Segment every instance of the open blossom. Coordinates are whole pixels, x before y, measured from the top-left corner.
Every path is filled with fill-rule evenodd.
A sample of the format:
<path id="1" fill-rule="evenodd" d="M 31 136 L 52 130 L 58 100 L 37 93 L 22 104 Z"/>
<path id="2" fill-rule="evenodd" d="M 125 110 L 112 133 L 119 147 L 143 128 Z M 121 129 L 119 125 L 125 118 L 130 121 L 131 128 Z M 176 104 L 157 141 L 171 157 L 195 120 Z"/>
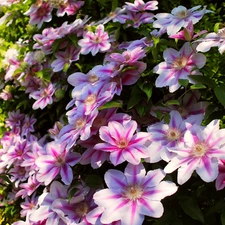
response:
<path id="1" fill-rule="evenodd" d="M 68 185 L 72 182 L 73 176 L 73 172 L 71 167 L 78 163 L 80 158 L 80 154 L 66 150 L 65 146 L 61 144 L 61 145 L 53 141 L 53 142 L 48 143 L 46 147 L 46 154 L 42 155 L 36 160 L 36 164 L 39 168 L 39 170 L 37 176 L 37 180 L 40 182 L 44 182 L 45 185 L 48 185 L 59 173 L 61 177 L 63 182 Z"/>
<path id="2" fill-rule="evenodd" d="M 38 28 L 42 28 L 41 27 L 44 21 L 45 22 L 50 22 L 52 20 L 52 16 L 51 14 L 53 9 L 48 2 L 43 2 L 43 3 L 39 5 L 33 4 L 31 7 L 25 14 L 26 15 L 30 16 L 30 20 L 29 23 L 33 25 L 37 25 Z"/>
<path id="3" fill-rule="evenodd" d="M 85 33 L 84 32 L 83 39 L 82 39 L 78 41 L 78 44 L 81 48 L 81 54 L 87 55 L 90 51 L 93 56 L 94 56 L 99 52 L 105 52 L 110 49 L 111 45 L 110 43 L 110 39 L 108 33 L 104 31 L 104 25 L 101 24 L 97 26 L 95 32 L 89 31 Z"/>
<path id="4" fill-rule="evenodd" d="M 124 173 L 120 171 L 113 169 L 108 170 L 105 174 L 105 181 L 108 187 L 108 188 L 96 192 L 93 197 L 96 204 L 101 207 L 104 207 L 104 211 L 101 216 L 100 221 L 105 224 L 120 220 L 122 225 L 140 225 L 143 223 L 145 215 L 151 217 L 158 218 L 162 216 L 163 212 L 163 206 L 160 200 L 175 193 L 177 190 L 177 186 L 173 182 L 167 181 L 160 181 L 165 177 L 165 173 L 161 169 L 151 170 L 146 173 L 144 166 L 141 163 L 137 165 L 128 164 L 126 168 Z"/>
<path id="5" fill-rule="evenodd" d="M 207 34 L 205 37 L 200 39 L 195 42 L 199 43 L 200 42 L 196 48 L 196 50 L 201 52 L 205 52 L 209 51 L 211 47 L 218 47 L 219 52 L 222 54 L 224 53 L 225 49 L 225 28 L 221 28 L 216 34 L 215 32 Z"/>
<path id="6" fill-rule="evenodd" d="M 210 10 L 206 10 L 206 6 L 204 6 L 202 10 L 197 11 L 201 6 L 199 5 L 189 9 L 183 6 L 179 6 L 175 8 L 171 11 L 171 15 L 170 13 L 159 13 L 155 15 L 156 20 L 153 24 L 153 27 L 163 29 L 161 28 L 166 28 L 167 32 L 168 35 L 172 35 L 177 33 L 182 27 L 186 27 L 191 20 L 193 24 L 196 24 L 202 18 L 205 13 L 211 12 Z"/>
<path id="7" fill-rule="evenodd" d="M 50 83 L 45 87 L 40 87 L 40 90 L 36 91 L 33 92 L 29 94 L 29 97 L 31 97 L 36 100 L 33 105 L 32 107 L 34 110 L 39 109 L 37 108 L 44 109 L 48 104 L 52 104 L 53 103 L 53 99 L 52 97 L 55 91 L 55 88 L 53 84 L 51 83 Z"/>
<path id="8" fill-rule="evenodd" d="M 182 184 L 189 180 L 193 172 L 196 171 L 199 176 L 206 182 L 210 182 L 215 180 L 218 175 L 218 164 L 219 159 L 225 159 L 225 142 L 224 137 L 225 133 L 225 129 L 219 129 L 219 120 L 214 120 L 205 127 L 198 125 L 193 125 L 190 130 L 186 131 L 184 135 L 184 144 L 177 147 L 168 149 L 171 151 L 177 153 L 177 154 L 167 165 L 164 169 L 165 173 L 170 173 L 177 169 L 178 169 L 178 183 Z"/>
<path id="9" fill-rule="evenodd" d="M 179 83 L 179 79 L 188 79 L 190 83 L 194 83 L 189 76 L 190 75 L 202 75 L 202 74 L 198 69 L 202 68 L 205 64 L 206 62 L 206 58 L 203 54 L 199 53 L 196 53 L 195 50 L 196 44 L 190 45 L 190 43 L 186 42 L 179 51 L 176 50 L 172 48 L 168 48 L 163 52 L 163 56 L 165 60 L 165 61 L 161 63 L 154 67 L 154 72 L 158 74 L 160 74 L 159 75 L 156 80 L 156 87 L 162 87 L 169 86 L 169 91 L 172 92 L 176 91 L 181 85 Z"/>
<path id="10" fill-rule="evenodd" d="M 78 60 L 79 58 L 80 53 L 80 49 L 72 45 L 71 45 L 64 51 L 60 51 L 55 54 L 56 59 L 52 62 L 51 67 L 52 67 L 54 72 L 57 72 L 63 70 L 64 66 L 66 65 L 70 66 L 71 63 Z"/>
<path id="11" fill-rule="evenodd" d="M 136 121 L 131 120 L 125 124 L 121 124 L 116 121 L 110 121 L 107 126 L 102 126 L 99 131 L 100 138 L 105 142 L 103 143 L 99 143 L 94 146 L 94 149 L 109 152 L 110 154 L 109 158 L 113 165 L 117 165 L 123 163 L 121 162 L 127 161 L 135 165 L 140 163 L 141 158 L 148 158 L 148 151 L 146 146 L 144 145 L 148 138 L 149 134 L 145 132 L 137 132 L 135 135 L 134 133 L 137 129 L 137 125 Z"/>

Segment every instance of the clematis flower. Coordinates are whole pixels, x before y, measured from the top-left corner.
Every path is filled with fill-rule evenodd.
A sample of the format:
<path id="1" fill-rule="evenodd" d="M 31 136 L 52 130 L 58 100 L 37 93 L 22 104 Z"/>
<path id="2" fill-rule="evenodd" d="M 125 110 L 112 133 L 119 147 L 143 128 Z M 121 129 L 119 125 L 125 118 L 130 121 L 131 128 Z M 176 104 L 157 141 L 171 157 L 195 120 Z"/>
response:
<path id="1" fill-rule="evenodd" d="M 195 44 L 191 46 L 189 42 L 186 42 L 179 51 L 176 51 L 176 50 L 172 48 L 168 48 L 163 52 L 163 56 L 165 60 L 165 61 L 161 63 L 154 67 L 154 72 L 158 74 L 160 74 L 159 75 L 156 80 L 156 87 L 162 87 L 169 86 L 169 90 L 170 92 L 174 92 L 181 86 L 178 81 L 180 79 L 188 79 L 190 83 L 194 83 L 189 76 L 190 75 L 202 75 L 202 74 L 198 69 L 202 68 L 205 64 L 206 62 L 206 58 L 203 54 L 199 53 L 196 53 L 195 50 L 196 44 Z"/>
<path id="2" fill-rule="evenodd" d="M 26 12 L 25 11 L 25 15 L 26 15 L 30 16 L 30 20 L 29 23 L 33 25 L 37 25 L 38 28 L 42 28 L 41 27 L 44 21 L 45 22 L 50 22 L 52 20 L 52 16 L 51 14 L 53 9 L 48 2 L 44 2 L 43 3 L 39 5 L 35 4 L 32 5 L 30 9 Z"/>
<path id="3" fill-rule="evenodd" d="M 216 188 L 217 190 L 221 190 L 224 189 L 225 185 L 225 160 L 219 160 L 219 173 L 217 178 L 216 179 L 216 184 L 215 182 Z"/>
<path id="4" fill-rule="evenodd" d="M 29 98 L 30 97 L 36 100 L 33 105 L 32 107 L 34 110 L 39 109 L 37 108 L 44 109 L 48 104 L 52 104 L 53 102 L 53 101 L 52 97 L 55 91 L 55 88 L 53 84 L 51 83 L 50 83 L 45 87 L 40 87 L 40 89 L 39 90 L 29 94 Z"/>
<path id="5" fill-rule="evenodd" d="M 78 43 L 78 44 L 81 48 L 81 54 L 87 55 L 90 51 L 93 56 L 94 56 L 99 52 L 105 52 L 110 49 L 111 46 L 109 37 L 107 32 L 104 31 L 104 25 L 101 24 L 96 27 L 95 33 L 91 31 L 86 32 L 83 36 L 83 39 L 79 40 Z"/>
<path id="6" fill-rule="evenodd" d="M 126 8 L 131 11 L 136 12 L 143 12 L 141 11 L 152 10 L 150 11 L 156 10 L 158 9 L 157 4 L 158 6 L 158 1 L 149 1 L 146 3 L 142 0 L 135 0 L 134 3 L 126 2 L 125 1 L 126 5 Z"/>
<path id="7" fill-rule="evenodd" d="M 99 143 L 94 146 L 94 149 L 109 152 L 110 154 L 109 158 L 113 165 L 115 166 L 122 163 L 122 162 L 127 161 L 135 165 L 140 163 L 141 158 L 148 158 L 148 152 L 147 148 L 144 144 L 147 140 L 149 138 L 149 134 L 145 132 L 138 132 L 134 134 L 137 128 L 137 122 L 131 120 L 125 124 L 121 124 L 116 121 L 110 121 L 107 126 L 102 126 L 99 131 L 99 136 L 105 143 Z"/>
<path id="8" fill-rule="evenodd" d="M 179 6 L 175 8 L 171 11 L 171 15 L 170 13 L 159 13 L 155 15 L 156 21 L 154 21 L 153 26 L 153 27 L 158 28 L 166 28 L 167 34 L 169 35 L 173 35 L 177 33 L 182 27 L 186 27 L 191 20 L 193 24 L 196 24 L 202 18 L 205 13 L 207 13 L 211 12 L 210 10 L 206 10 L 206 6 L 204 6 L 202 10 L 197 11 L 201 6 L 199 5 L 189 9 L 183 6 Z"/>
<path id="9" fill-rule="evenodd" d="M 186 28 L 185 28 L 181 31 L 176 34 L 172 35 L 170 35 L 170 38 L 174 38 L 187 41 L 190 41 L 201 35 L 206 33 L 208 31 L 204 30 L 203 30 L 198 33 L 194 35 L 194 29 L 192 21 L 190 21 L 187 26 Z"/>
<path id="10" fill-rule="evenodd" d="M 207 34 L 205 37 L 200 39 L 196 41 L 196 43 L 200 42 L 196 48 L 196 50 L 201 52 L 205 52 L 209 51 L 211 47 L 218 47 L 220 54 L 223 54 L 225 50 L 225 28 L 221 28 L 216 34 L 215 32 Z"/>
<path id="11" fill-rule="evenodd" d="M 109 187 L 106 189 L 100 190 L 95 193 L 93 197 L 96 204 L 101 207 L 104 207 L 104 211 L 101 216 L 100 221 L 105 224 L 120 220 L 122 225 L 142 225 L 145 215 L 151 217 L 158 218 L 162 216 L 163 212 L 163 206 L 160 200 L 175 193 L 177 190 L 177 186 L 173 182 L 167 181 L 160 181 L 165 177 L 165 173 L 160 169 L 153 170 L 146 173 L 144 166 L 141 163 L 137 165 L 128 164 L 126 168 L 124 173 L 115 169 L 111 169 L 106 172 L 104 177 L 106 184 Z"/>
<path id="12" fill-rule="evenodd" d="M 52 62 L 51 67 L 52 67 L 54 72 L 58 72 L 62 70 L 64 70 L 63 69 L 65 65 L 70 66 L 71 63 L 78 60 L 79 58 L 80 53 L 80 49 L 75 47 L 76 46 L 71 45 L 64 51 L 60 51 L 55 54 L 56 59 Z"/>
<path id="13" fill-rule="evenodd" d="M 189 180 L 193 172 L 196 171 L 199 176 L 206 182 L 210 182 L 215 180 L 218 175 L 218 170 L 219 159 L 225 159 L 225 142 L 224 137 L 225 133 L 225 129 L 219 129 L 219 120 L 214 120 L 205 127 L 198 125 L 193 125 L 190 130 L 186 131 L 184 135 L 184 144 L 176 148 L 170 148 L 169 150 L 177 154 L 167 165 L 164 169 L 165 173 L 170 173 L 177 169 L 178 169 L 178 183 L 182 184 Z"/>
<path id="14" fill-rule="evenodd" d="M 36 164 L 39 168 L 39 170 L 36 177 L 39 182 L 44 182 L 45 185 L 47 185 L 60 173 L 63 182 L 67 185 L 68 185 L 72 182 L 73 176 L 72 168 L 71 167 L 78 163 L 80 158 L 80 154 L 75 152 L 70 152 L 66 150 L 64 145 L 57 144 L 55 141 L 48 143 L 46 146 L 46 154 L 42 155 L 36 160 Z"/>

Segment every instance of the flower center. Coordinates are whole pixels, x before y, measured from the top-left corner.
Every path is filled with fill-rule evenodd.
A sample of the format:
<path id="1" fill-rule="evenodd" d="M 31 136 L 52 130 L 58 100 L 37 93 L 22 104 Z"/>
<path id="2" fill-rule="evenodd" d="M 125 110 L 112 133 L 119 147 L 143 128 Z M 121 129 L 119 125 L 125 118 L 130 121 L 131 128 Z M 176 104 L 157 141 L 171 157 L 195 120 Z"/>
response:
<path id="1" fill-rule="evenodd" d="M 95 37 L 94 39 L 94 43 L 98 44 L 102 42 L 102 39 L 99 37 Z"/>
<path id="2" fill-rule="evenodd" d="M 99 80 L 98 76 L 97 76 L 93 73 L 92 73 L 88 75 L 88 80 L 90 83 L 94 83 Z"/>
<path id="3" fill-rule="evenodd" d="M 139 186 L 141 185 L 133 185 L 126 187 L 123 193 L 123 197 L 132 201 L 138 200 L 138 199 L 142 197 L 143 191 L 142 187 Z"/>
<path id="4" fill-rule="evenodd" d="M 62 156 L 58 156 L 56 159 L 56 165 L 60 167 L 61 166 L 65 164 L 65 161 L 63 157 Z"/>
<path id="5" fill-rule="evenodd" d="M 200 142 L 201 143 L 194 144 L 192 147 L 192 152 L 193 156 L 197 157 L 201 157 L 205 155 L 205 154 L 208 150 L 209 147 L 208 146 L 206 143 Z"/>
<path id="6" fill-rule="evenodd" d="M 182 18 L 186 18 L 188 15 L 187 10 L 186 10 L 182 9 L 184 10 L 179 11 L 174 14 L 175 16 L 182 19 Z"/>
<path id="7" fill-rule="evenodd" d="M 188 60 L 185 56 L 181 56 L 179 57 L 178 57 L 172 62 L 171 67 L 177 70 L 179 70 L 183 69 L 186 65 L 188 61 Z"/>
<path id="8" fill-rule="evenodd" d="M 85 98 L 84 102 L 86 105 L 91 105 L 95 103 L 96 101 L 96 94 L 92 94 L 88 95 L 86 99 Z"/>
<path id="9" fill-rule="evenodd" d="M 122 149 L 126 148 L 128 144 L 126 140 L 125 139 L 121 139 L 117 142 L 117 146 Z"/>
<path id="10" fill-rule="evenodd" d="M 82 217 L 86 215 L 89 211 L 89 207 L 87 203 L 85 202 L 81 202 L 77 204 L 75 209 L 75 213 L 80 217 Z"/>
<path id="11" fill-rule="evenodd" d="M 76 129 L 80 129 L 84 127 L 86 123 L 86 121 L 82 118 L 80 118 L 76 120 L 74 124 Z"/>
<path id="12" fill-rule="evenodd" d="M 180 140 L 181 136 L 181 132 L 175 128 L 170 128 L 167 133 L 166 136 L 167 140 L 170 141 L 176 141 Z"/>
<path id="13" fill-rule="evenodd" d="M 48 4 L 52 5 L 50 6 L 54 8 L 59 8 L 65 5 L 66 3 L 66 1 L 64 0 L 48 0 L 46 1 L 50 3 Z"/>

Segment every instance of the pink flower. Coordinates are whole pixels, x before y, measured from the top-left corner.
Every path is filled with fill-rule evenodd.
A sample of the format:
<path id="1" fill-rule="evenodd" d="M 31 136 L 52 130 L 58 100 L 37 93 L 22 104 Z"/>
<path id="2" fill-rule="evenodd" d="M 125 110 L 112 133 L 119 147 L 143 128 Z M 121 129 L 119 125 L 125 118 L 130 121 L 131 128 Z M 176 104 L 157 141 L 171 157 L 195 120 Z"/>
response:
<path id="1" fill-rule="evenodd" d="M 144 132 L 138 132 L 134 134 L 137 128 L 137 123 L 134 121 L 130 121 L 125 124 L 121 124 L 115 121 L 110 121 L 107 126 L 102 126 L 99 131 L 100 138 L 105 142 L 94 145 L 94 149 L 109 152 L 110 154 L 110 160 L 114 166 L 123 163 L 121 162 L 127 161 L 135 165 L 140 163 L 141 158 L 148 158 L 148 150 L 144 144 L 147 140 L 149 138 L 149 134 Z"/>
<path id="2" fill-rule="evenodd" d="M 157 4 L 158 6 L 158 1 L 149 1 L 146 3 L 142 0 L 135 0 L 134 3 L 126 2 L 125 2 L 127 6 L 126 7 L 127 9 L 131 11 L 138 12 L 149 10 L 156 10 L 158 9 Z"/>
<path id="3" fill-rule="evenodd" d="M 219 160 L 219 173 L 217 178 L 216 179 L 216 188 L 217 190 L 221 190 L 224 189 L 225 185 L 225 160 Z"/>
<path id="4" fill-rule="evenodd" d="M 79 58 L 80 53 L 80 49 L 79 49 L 72 45 L 71 45 L 64 51 L 60 51 L 55 54 L 56 59 L 52 62 L 51 67 L 52 67 L 54 72 L 58 72 L 62 70 L 63 70 L 65 65 L 70 66 L 71 63 L 78 60 Z"/>
<path id="5" fill-rule="evenodd" d="M 172 35 L 170 35 L 170 38 L 174 38 L 183 40 L 188 41 L 190 41 L 203 34 L 207 32 L 206 30 L 203 30 L 198 33 L 194 35 L 194 29 L 192 21 L 190 21 L 187 26 L 186 28 L 185 28 L 181 31 L 176 34 Z"/>
<path id="6" fill-rule="evenodd" d="M 206 10 L 206 6 L 204 6 L 202 10 L 197 11 L 201 6 L 199 5 L 189 9 L 183 6 L 179 6 L 175 8 L 171 11 L 171 14 L 167 13 L 159 13 L 154 16 L 157 20 L 153 23 L 153 27 L 158 28 L 166 28 L 168 36 L 169 35 L 173 35 L 177 33 L 182 27 L 187 27 L 190 21 L 194 24 L 195 24 L 202 18 L 205 13 L 211 12 L 210 10 Z"/>
<path id="7" fill-rule="evenodd" d="M 205 37 L 200 39 L 196 41 L 197 43 L 200 42 L 200 43 L 196 48 L 196 50 L 201 52 L 205 52 L 209 51 L 211 47 L 218 47 L 220 54 L 223 54 L 225 50 L 225 38 L 224 40 L 225 32 L 225 28 L 223 28 L 219 30 L 218 33 L 215 33 L 215 32 L 207 34 Z"/>
<path id="8" fill-rule="evenodd" d="M 37 108 L 43 109 L 48 105 L 53 103 L 53 101 L 52 97 L 55 91 L 55 88 L 53 84 L 51 83 L 50 83 L 45 87 L 39 87 L 41 88 L 37 91 L 30 93 L 29 96 L 30 97 L 36 100 L 33 105 L 32 107 L 34 110 L 39 109 Z"/>
<path id="9" fill-rule="evenodd" d="M 179 112 L 173 110 L 173 111 L 170 112 L 170 121 L 167 125 L 164 121 L 147 126 L 147 130 L 151 136 L 149 139 L 152 143 L 148 146 L 149 150 L 150 157 L 149 161 L 152 163 L 158 162 L 162 159 L 167 162 L 172 158 L 173 158 L 175 154 L 174 152 L 170 152 L 168 149 L 179 146 L 180 142 L 183 142 L 183 139 L 185 131 L 189 129 L 192 125 L 193 124 L 198 124 L 196 120 L 196 117 L 189 117 L 188 119 L 184 120 L 183 119 L 179 113 Z M 203 121 L 199 121 L 199 125 L 201 122 Z"/>
<path id="10" fill-rule="evenodd" d="M 199 176 L 206 182 L 210 182 L 215 180 L 218 175 L 218 159 L 225 159 L 225 149 L 224 142 L 225 129 L 219 129 L 219 120 L 214 120 L 205 127 L 198 125 L 193 125 L 190 130 L 186 131 L 184 135 L 184 143 L 178 147 L 174 148 L 169 148 L 170 151 L 177 153 L 177 155 L 167 165 L 164 170 L 166 173 L 170 173 L 178 168 L 178 183 L 182 184 L 189 180 L 193 172 L 196 171 Z"/>
<path id="11" fill-rule="evenodd" d="M 177 186 L 173 183 L 169 181 L 160 181 L 165 177 L 165 173 L 160 169 L 148 171 L 147 175 L 144 167 L 141 163 L 137 165 L 128 164 L 126 168 L 124 174 L 120 171 L 113 169 L 108 170 L 105 174 L 105 181 L 108 188 L 96 192 L 93 197 L 96 204 L 101 207 L 104 207 L 104 211 L 100 219 L 101 222 L 107 224 L 112 223 L 110 222 L 121 220 L 121 225 L 140 225 L 143 223 L 145 215 L 148 216 L 158 218 L 162 216 L 163 212 L 163 206 L 160 200 L 175 193 L 177 190 Z"/>
<path id="12" fill-rule="evenodd" d="M 109 37 L 107 32 L 104 31 L 104 26 L 101 24 L 96 27 L 95 33 L 91 31 L 86 32 L 83 36 L 83 39 L 79 40 L 78 43 L 78 44 L 81 48 L 81 54 L 87 55 L 90 51 L 93 56 L 94 56 L 99 52 L 105 52 L 110 49 L 111 46 Z"/>
<path id="13" fill-rule="evenodd" d="M 36 164 L 39 168 L 39 170 L 37 176 L 37 180 L 40 182 L 44 182 L 45 185 L 47 185 L 60 173 L 63 182 L 68 185 L 72 182 L 73 176 L 73 172 L 71 167 L 78 163 L 80 158 L 80 154 L 78 153 L 67 151 L 63 145 L 58 144 L 54 141 L 49 143 L 46 146 L 46 154 L 41 156 L 36 160 Z"/>
<path id="14" fill-rule="evenodd" d="M 195 83 L 187 76 L 195 74 L 201 75 L 201 73 L 198 69 L 202 68 L 205 64 L 206 62 L 206 58 L 203 54 L 199 53 L 196 53 L 195 50 L 196 45 L 191 46 L 189 42 L 186 42 L 179 51 L 176 51 L 176 50 L 172 48 L 168 48 L 164 51 L 163 56 L 165 60 L 165 61 L 161 63 L 154 67 L 154 72 L 158 74 L 160 74 L 159 75 L 156 80 L 156 87 L 162 87 L 169 86 L 169 91 L 172 92 L 176 91 L 181 85 L 179 83 L 179 79 L 188 79 L 190 83 Z"/>
<path id="15" fill-rule="evenodd" d="M 45 22 L 50 22 L 52 19 L 52 15 L 51 15 L 53 8 L 47 2 L 43 2 L 43 3 L 39 5 L 33 4 L 29 10 L 24 14 L 30 16 L 30 24 L 35 25 L 37 25 L 38 28 L 42 28 L 41 27 L 44 21 Z"/>

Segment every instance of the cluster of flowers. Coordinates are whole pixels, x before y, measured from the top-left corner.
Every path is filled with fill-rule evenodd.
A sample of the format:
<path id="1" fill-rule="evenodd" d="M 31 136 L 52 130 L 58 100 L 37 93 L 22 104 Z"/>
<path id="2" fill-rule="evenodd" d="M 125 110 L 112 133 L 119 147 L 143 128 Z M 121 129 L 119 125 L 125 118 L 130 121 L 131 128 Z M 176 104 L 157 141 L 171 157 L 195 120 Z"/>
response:
<path id="1" fill-rule="evenodd" d="M 225 188 L 225 129 L 220 129 L 219 120 L 213 120 L 206 126 L 201 126 L 208 103 L 200 100 L 200 93 L 196 91 L 188 91 L 180 100 L 179 104 L 170 107 L 152 106 L 149 114 L 153 119 L 144 127 L 136 121 L 134 116 L 121 110 L 122 101 L 118 101 L 119 107 L 104 107 L 107 103 L 120 98 L 125 87 L 136 84 L 146 70 L 152 70 L 156 75 L 155 88 L 169 88 L 169 93 L 167 97 L 171 99 L 176 91 L 183 88 L 178 80 L 183 79 L 195 84 L 190 75 L 203 75 L 201 69 L 205 66 L 207 58 L 202 52 L 207 52 L 212 47 L 218 47 L 220 54 L 224 52 L 224 29 L 220 29 L 218 33 L 210 33 L 195 39 L 207 32 L 206 30 L 194 35 L 194 25 L 199 22 L 206 13 L 212 13 L 204 7 L 198 6 L 190 9 L 180 6 L 167 13 L 159 13 L 154 15 L 152 11 L 157 10 L 158 1 L 149 1 L 135 0 L 134 3 L 126 2 L 122 8 L 118 8 L 101 21 L 91 21 L 91 17 L 77 18 L 70 24 L 67 20 L 59 27 L 45 27 L 42 32 L 34 35 L 32 40 L 20 40 L 17 44 L 18 48 L 9 48 L 2 63 L 6 72 L 1 81 L 2 83 L 0 98 L 9 101 L 14 98 L 7 85 L 12 83 L 14 87 L 20 87 L 29 97 L 33 110 L 45 110 L 60 100 L 59 92 L 71 89 L 71 98 L 65 109 L 66 122 L 59 118 L 52 129 L 47 130 L 43 137 L 34 129 L 39 120 L 32 115 L 23 114 L 18 110 L 10 112 L 5 122 L 7 129 L 0 141 L 1 145 L 0 158 L 0 173 L 10 175 L 9 180 L 15 185 L 9 200 L 22 198 L 20 215 L 26 219 L 12 223 L 15 225 L 64 225 L 87 224 L 138 225 L 142 224 L 146 216 L 157 218 L 161 217 L 164 210 L 161 200 L 177 192 L 178 188 L 174 181 L 163 180 L 166 175 L 178 170 L 177 184 L 181 185 L 188 181 L 195 171 L 204 182 L 216 181 L 216 190 Z M 76 16 L 80 9 L 85 5 L 84 1 L 68 0 L 43 0 L 31 5 L 30 9 L 24 14 L 30 18 L 29 23 L 40 29 L 53 19 L 53 12 L 55 17 Z M 119 43 L 114 32 L 107 32 L 107 25 L 111 23 L 120 23 L 126 28 L 132 27 L 136 29 L 146 24 L 153 28 L 148 37 Z M 164 50 L 163 55 L 164 61 L 150 68 L 145 59 L 150 50 L 163 35 L 175 39 L 179 39 L 184 42 L 183 46 L 178 50 L 171 47 Z M 89 187 L 83 179 L 82 168 L 89 164 L 96 172 L 103 164 L 110 165 L 104 176 L 104 182 L 97 188 Z M 73 67 L 77 61 L 90 53 L 92 58 L 100 54 L 104 55 L 103 65 L 94 65 L 87 73 Z M 146 170 L 146 165 L 159 162 L 164 161 L 167 165 L 162 169 Z M 20 49 L 24 49 L 33 42 L 32 51 L 26 51 L 22 58 Z M 165 117 L 160 122 L 157 118 L 158 110 L 164 115 L 169 115 L 169 121 Z M 22 4 L 17 1 L 6 0 L 1 5 Z M 125 166 L 124 172 L 117 168 L 120 164 Z M 68 75 L 71 70 L 75 71 Z"/>

